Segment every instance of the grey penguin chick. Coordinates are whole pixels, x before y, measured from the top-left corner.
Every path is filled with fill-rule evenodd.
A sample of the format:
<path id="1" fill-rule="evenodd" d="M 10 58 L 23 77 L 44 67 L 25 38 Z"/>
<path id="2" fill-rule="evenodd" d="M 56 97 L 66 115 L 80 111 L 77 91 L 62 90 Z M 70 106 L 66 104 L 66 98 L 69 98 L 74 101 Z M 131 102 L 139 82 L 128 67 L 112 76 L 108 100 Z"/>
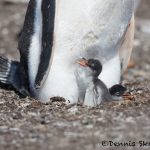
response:
<path id="1" fill-rule="evenodd" d="M 108 89 L 104 83 L 99 79 L 98 78 L 98 77 L 102 70 L 102 66 L 99 60 L 95 59 L 89 59 L 87 60 L 84 58 L 81 59 L 76 62 L 80 65 L 77 67 L 76 74 L 76 78 L 79 90 L 79 101 L 83 103 L 84 105 L 91 106 L 95 106 L 99 105 L 102 101 L 112 101 L 113 99 L 113 98 L 110 93 Z"/>

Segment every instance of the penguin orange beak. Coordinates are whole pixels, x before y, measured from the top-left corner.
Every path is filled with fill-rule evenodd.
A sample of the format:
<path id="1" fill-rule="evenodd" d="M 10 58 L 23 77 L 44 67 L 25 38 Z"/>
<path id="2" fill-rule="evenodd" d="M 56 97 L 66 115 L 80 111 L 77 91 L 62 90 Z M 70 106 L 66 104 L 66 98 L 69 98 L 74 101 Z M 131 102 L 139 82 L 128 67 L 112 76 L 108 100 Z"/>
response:
<path id="1" fill-rule="evenodd" d="M 85 67 L 89 66 L 88 65 L 88 61 L 84 58 L 80 58 L 82 59 L 77 60 L 77 63 L 82 66 Z"/>

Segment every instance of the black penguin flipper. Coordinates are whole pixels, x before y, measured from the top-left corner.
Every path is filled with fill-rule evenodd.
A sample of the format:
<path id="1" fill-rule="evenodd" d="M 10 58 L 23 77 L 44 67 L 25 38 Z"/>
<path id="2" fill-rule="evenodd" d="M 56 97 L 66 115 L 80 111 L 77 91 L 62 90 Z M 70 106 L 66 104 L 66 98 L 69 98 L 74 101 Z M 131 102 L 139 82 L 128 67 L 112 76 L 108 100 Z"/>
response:
<path id="1" fill-rule="evenodd" d="M 41 38 L 38 39 L 41 44 L 41 47 L 40 52 L 41 50 L 40 58 L 37 75 L 36 74 L 35 84 L 35 88 L 40 88 L 42 84 L 45 80 L 47 76 L 48 72 L 50 68 L 49 66 L 52 53 L 53 41 L 54 28 L 55 12 L 55 0 L 42 0 L 41 4 L 39 5 L 37 9 L 38 1 L 39 0 L 30 0 L 26 14 L 24 25 L 21 33 L 18 46 L 20 53 L 21 58 L 20 59 L 21 66 L 20 67 L 21 72 L 22 76 L 22 81 L 29 84 L 29 70 L 28 65 L 29 61 L 28 60 L 29 56 L 29 52 L 30 50 L 33 51 L 30 48 L 34 34 L 36 31 L 35 26 L 36 18 L 39 17 L 36 13 L 37 11 L 42 13 L 41 16 L 42 17 L 40 21 L 39 19 L 39 24 L 42 23 L 41 26 L 42 26 L 41 30 L 43 31 L 39 31 L 41 35 Z"/>
<path id="2" fill-rule="evenodd" d="M 26 90 L 24 88 L 21 81 L 20 74 L 20 63 L 16 61 L 12 61 L 4 58 L 2 57 L 0 57 L 0 83 L 7 85 L 9 85 L 13 87 L 14 89 L 15 87 L 15 90 L 24 96 L 28 96 L 29 94 L 30 93 Z"/>
<path id="3" fill-rule="evenodd" d="M 18 48 L 20 52 L 20 69 L 19 71 L 21 75 L 21 81 L 23 86 L 24 84 L 25 89 L 29 89 L 27 90 L 30 91 L 29 88 L 29 76 L 28 61 L 28 57 L 31 43 L 32 37 L 34 33 L 34 29 L 35 15 L 36 6 L 37 0 L 30 0 L 28 6 L 23 27 L 21 31 L 20 38 L 19 36 Z"/>
<path id="4" fill-rule="evenodd" d="M 42 41 L 41 50 L 40 63 L 38 69 L 38 71 L 35 82 L 35 88 L 40 88 L 44 82 L 47 77 L 48 73 L 49 72 L 52 59 L 52 52 L 54 36 L 54 31 L 55 13 L 55 0 L 44 0 L 42 1 L 42 5 L 41 7 L 43 24 L 42 29 Z"/>

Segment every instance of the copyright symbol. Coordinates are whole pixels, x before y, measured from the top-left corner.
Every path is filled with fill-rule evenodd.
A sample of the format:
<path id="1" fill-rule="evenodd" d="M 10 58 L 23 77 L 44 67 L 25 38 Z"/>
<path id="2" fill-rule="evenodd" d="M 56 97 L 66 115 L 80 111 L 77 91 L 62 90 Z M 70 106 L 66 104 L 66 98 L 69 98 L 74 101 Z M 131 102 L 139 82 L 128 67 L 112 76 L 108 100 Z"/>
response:
<path id="1" fill-rule="evenodd" d="M 109 146 L 109 145 L 108 141 L 102 141 L 102 146 Z"/>

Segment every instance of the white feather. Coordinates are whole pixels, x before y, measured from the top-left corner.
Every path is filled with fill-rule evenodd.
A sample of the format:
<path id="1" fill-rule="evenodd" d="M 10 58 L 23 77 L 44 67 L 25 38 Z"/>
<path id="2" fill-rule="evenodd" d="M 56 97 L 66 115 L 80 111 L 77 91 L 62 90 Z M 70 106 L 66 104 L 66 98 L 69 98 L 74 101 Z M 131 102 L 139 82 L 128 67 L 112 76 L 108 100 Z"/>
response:
<path id="1" fill-rule="evenodd" d="M 41 44 L 42 28 L 42 23 L 41 8 L 41 4 L 42 0 L 36 0 L 36 5 L 37 3 L 36 7 L 35 16 L 34 29 L 34 33 L 31 39 L 31 44 L 29 48 L 29 56 L 28 60 L 29 70 L 29 76 L 31 89 L 35 90 L 34 89 L 34 87 L 35 79 L 37 74 L 38 68 L 40 62 L 41 48 Z"/>
<path id="2" fill-rule="evenodd" d="M 116 56 L 105 63 L 103 64 L 103 68 L 101 73 L 99 77 L 99 79 L 103 81 L 108 88 L 112 87 L 113 85 L 118 84 L 120 83 L 121 73 L 121 66 L 119 56 L 119 54 L 117 55 Z"/>
<path id="3" fill-rule="evenodd" d="M 84 105 L 94 107 L 94 106 L 98 106 L 103 100 L 102 98 L 102 94 L 103 94 L 101 89 L 99 88 L 98 87 L 98 92 L 95 91 L 95 87 L 94 84 L 91 84 L 89 87 L 88 86 L 85 94 Z"/>

